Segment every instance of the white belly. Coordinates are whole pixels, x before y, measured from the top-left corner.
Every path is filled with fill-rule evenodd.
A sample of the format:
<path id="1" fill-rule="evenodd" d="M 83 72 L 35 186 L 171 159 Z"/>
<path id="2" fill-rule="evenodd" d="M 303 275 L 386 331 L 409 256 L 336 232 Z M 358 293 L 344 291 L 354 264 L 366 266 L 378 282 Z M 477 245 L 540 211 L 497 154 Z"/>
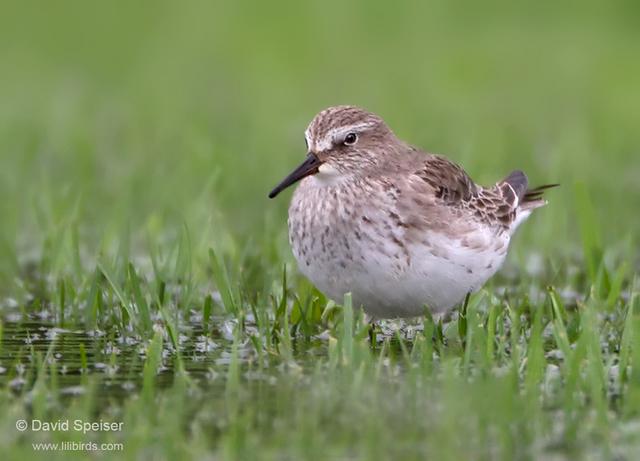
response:
<path id="1" fill-rule="evenodd" d="M 292 250 L 301 271 L 320 290 L 338 303 L 342 303 L 344 295 L 351 292 L 355 306 L 361 306 L 372 316 L 382 318 L 417 316 L 423 314 L 425 306 L 433 313 L 443 313 L 464 299 L 466 294 L 477 290 L 498 270 L 505 258 L 509 242 L 509 234 L 491 229 L 481 223 L 464 221 L 441 229 L 437 232 L 425 229 L 424 233 L 408 235 L 405 227 L 397 224 L 393 199 L 388 193 L 360 188 L 370 202 L 365 210 L 361 205 L 363 198 L 350 196 L 347 190 L 336 186 L 330 190 L 321 185 L 314 176 L 303 180 L 293 198 L 289 214 L 289 231 Z M 452 220 L 459 219 L 457 215 L 451 215 Z"/>
<path id="2" fill-rule="evenodd" d="M 389 248 L 377 252 L 377 245 L 363 245 L 351 239 L 349 244 L 358 256 L 352 259 L 324 257 L 301 258 L 294 245 L 294 251 L 301 270 L 319 289 L 336 302 L 341 303 L 345 294 L 352 293 L 354 305 L 362 306 L 368 314 L 380 318 L 420 316 L 424 313 L 425 306 L 434 314 L 444 313 L 462 301 L 467 293 L 476 291 L 497 271 L 504 261 L 510 237 L 506 234 L 497 241 L 495 236 L 485 236 L 492 239 L 483 250 L 464 247 L 459 240 L 453 240 L 435 234 L 430 238 L 431 248 L 421 244 L 408 245 L 408 257 L 405 261 Z"/>

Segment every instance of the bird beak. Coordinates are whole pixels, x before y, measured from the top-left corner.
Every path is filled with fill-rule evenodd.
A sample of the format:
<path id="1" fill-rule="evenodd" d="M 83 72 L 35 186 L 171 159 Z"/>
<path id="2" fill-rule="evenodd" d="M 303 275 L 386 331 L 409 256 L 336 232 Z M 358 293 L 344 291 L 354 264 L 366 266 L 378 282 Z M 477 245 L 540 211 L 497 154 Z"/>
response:
<path id="1" fill-rule="evenodd" d="M 283 190 L 307 176 L 317 173 L 319 167 L 323 162 L 313 153 L 309 152 L 304 162 L 301 164 L 270 192 L 268 196 L 270 198 L 274 198 Z"/>

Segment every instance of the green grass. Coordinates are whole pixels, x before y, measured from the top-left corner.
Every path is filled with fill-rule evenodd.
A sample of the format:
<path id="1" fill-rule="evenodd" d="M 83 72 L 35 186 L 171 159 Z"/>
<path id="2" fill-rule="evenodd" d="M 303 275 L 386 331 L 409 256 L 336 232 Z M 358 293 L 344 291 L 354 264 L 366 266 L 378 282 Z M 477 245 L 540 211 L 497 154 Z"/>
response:
<path id="1" fill-rule="evenodd" d="M 101 453 L 107 457 L 130 459 L 635 459 L 640 449 L 640 181 L 639 9 L 633 2 L 581 4 L 580 9 L 547 1 L 524 6 L 495 0 L 488 3 L 332 1 L 317 2 L 108 3 L 65 2 L 38 6 L 23 2 L 7 5 L 0 16 L 0 309 L 0 444 L 7 459 L 82 458 L 86 451 L 37 453 L 32 442 L 118 443 L 124 450 Z M 490 184 L 517 167 L 525 170 L 534 184 L 560 182 L 563 186 L 548 193 L 549 206 L 536 212 L 515 238 L 507 264 L 484 289 L 472 297 L 465 311 L 437 324 L 429 315 L 411 322 L 382 321 L 372 347 L 368 327 L 357 305 L 330 302 L 299 275 L 285 238 L 288 193 L 272 202 L 265 195 L 304 155 L 303 128 L 319 109 L 339 103 L 356 103 L 379 113 L 404 140 L 459 161 L 477 181 Z M 18 419 L 124 422 L 120 432 L 20 432 L 14 427 Z"/>

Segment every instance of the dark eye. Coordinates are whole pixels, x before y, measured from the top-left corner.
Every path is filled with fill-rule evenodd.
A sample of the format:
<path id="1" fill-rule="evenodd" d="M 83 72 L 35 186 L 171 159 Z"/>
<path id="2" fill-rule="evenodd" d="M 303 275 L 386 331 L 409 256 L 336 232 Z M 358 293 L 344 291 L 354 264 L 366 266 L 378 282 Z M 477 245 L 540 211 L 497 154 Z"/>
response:
<path id="1" fill-rule="evenodd" d="M 347 134 L 344 139 L 344 144 L 347 145 L 352 145 L 356 143 L 357 139 L 357 134 L 352 132 Z"/>

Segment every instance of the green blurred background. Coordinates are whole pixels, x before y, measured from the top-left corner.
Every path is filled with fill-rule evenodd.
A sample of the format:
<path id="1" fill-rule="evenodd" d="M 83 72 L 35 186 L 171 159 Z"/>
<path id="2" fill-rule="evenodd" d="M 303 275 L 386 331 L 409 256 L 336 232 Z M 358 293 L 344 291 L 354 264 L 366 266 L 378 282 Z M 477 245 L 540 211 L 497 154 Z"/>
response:
<path id="1" fill-rule="evenodd" d="M 588 192 L 603 241 L 610 247 L 639 243 L 640 217 L 640 2 L 572 2 L 352 1 L 325 0 L 304 2 L 171 2 L 68 2 L 3 2 L 0 24 L 0 235 L 2 291 L 13 291 L 14 279 L 27 261 L 49 257 L 51 272 L 67 270 L 74 240 L 88 260 L 118 245 L 124 228 L 132 236 L 131 253 L 144 255 L 149 242 L 170 242 L 186 224 L 197 252 L 211 246 L 257 244 L 258 248 L 274 247 L 272 263 L 286 256 L 286 208 L 290 192 L 269 202 L 266 192 L 304 156 L 303 130 L 317 111 L 334 104 L 357 104 L 380 114 L 400 137 L 433 152 L 443 153 L 463 165 L 476 181 L 491 184 L 517 167 L 526 170 L 532 183 L 561 182 L 563 187 L 548 194 L 552 204 L 525 225 L 515 252 L 579 249 L 575 193 L 577 183 Z"/>

